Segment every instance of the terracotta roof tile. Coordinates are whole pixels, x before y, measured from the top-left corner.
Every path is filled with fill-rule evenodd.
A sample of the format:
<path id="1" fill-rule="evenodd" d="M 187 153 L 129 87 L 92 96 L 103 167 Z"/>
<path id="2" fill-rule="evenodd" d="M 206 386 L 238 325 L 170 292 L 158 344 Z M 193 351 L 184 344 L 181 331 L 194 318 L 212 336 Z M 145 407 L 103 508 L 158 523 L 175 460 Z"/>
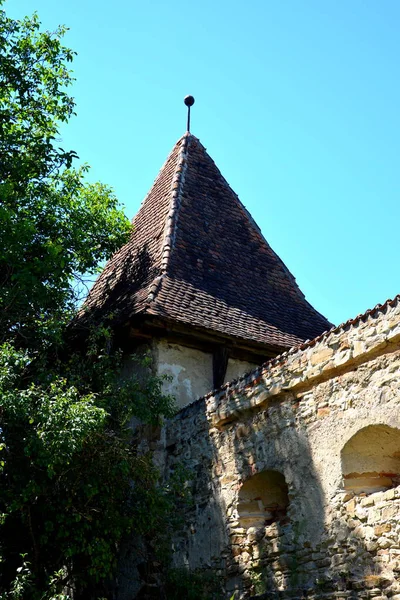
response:
<path id="1" fill-rule="evenodd" d="M 260 230 L 221 174 L 199 140 L 190 134 L 185 134 L 174 147 L 134 220 L 135 230 L 130 241 L 111 259 L 92 289 L 80 316 L 113 312 L 120 321 L 141 313 L 165 317 L 190 326 L 200 327 L 252 342 L 263 343 L 280 348 L 291 347 L 330 328 L 331 324 L 306 301 L 291 274 L 263 237 Z"/>

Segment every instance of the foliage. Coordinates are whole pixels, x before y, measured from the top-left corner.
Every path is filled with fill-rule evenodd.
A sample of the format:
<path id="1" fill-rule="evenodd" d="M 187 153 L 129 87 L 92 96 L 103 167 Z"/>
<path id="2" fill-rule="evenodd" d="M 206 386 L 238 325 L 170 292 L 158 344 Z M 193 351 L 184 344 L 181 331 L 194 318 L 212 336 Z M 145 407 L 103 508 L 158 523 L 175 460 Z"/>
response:
<path id="1" fill-rule="evenodd" d="M 222 600 L 224 596 L 220 581 L 215 573 L 209 570 L 204 570 L 190 571 L 184 568 L 179 569 L 170 569 L 167 575 L 165 590 L 165 594 L 168 600 Z"/>
<path id="2" fill-rule="evenodd" d="M 161 537 L 176 491 L 157 486 L 158 474 L 148 453 L 139 454 L 128 427 L 128 416 L 137 416 L 142 422 L 155 423 L 160 414 L 172 414 L 172 398 L 163 396 L 160 379 L 149 376 L 140 379 L 132 376 L 124 382 L 119 375 L 121 357 L 92 350 L 80 356 L 80 369 L 75 368 L 76 356 L 66 365 L 61 364 L 45 371 L 47 382 L 43 382 L 43 365 L 37 374 L 30 361 L 29 354 L 6 344 L 0 350 L 1 444 L 0 507 L 2 522 L 2 553 L 5 561 L 0 569 L 3 581 L 11 582 L 20 564 L 20 554 L 26 554 L 31 564 L 33 599 L 36 592 L 47 589 L 50 577 L 62 568 L 64 572 L 59 588 L 71 583 L 90 597 L 88 589 L 104 594 L 116 566 L 117 548 L 123 536 L 132 531 L 157 541 Z M 143 398 L 147 398 L 153 410 L 143 409 Z M 80 371 L 85 372 L 85 378 L 78 380 Z"/>
<path id="3" fill-rule="evenodd" d="M 66 123 L 74 111 L 74 99 L 66 92 L 73 81 L 68 66 L 75 54 L 61 43 L 66 28 L 59 28 L 53 33 L 41 32 L 37 15 L 18 22 L 7 17 L 0 4 L 0 343 L 0 555 L 0 600 L 65 600 L 70 589 L 76 599 L 108 596 L 122 537 L 134 532 L 160 546 L 177 489 L 158 486 L 158 474 L 148 453 L 139 451 L 128 425 L 132 416 L 153 427 L 173 411 L 173 399 L 162 394 L 162 382 L 144 368 L 145 376 L 121 378 L 122 355 L 114 346 L 110 331 L 99 323 L 96 333 L 74 350 L 66 345 L 63 333 L 77 301 L 76 280 L 94 272 L 99 261 L 106 258 L 126 240 L 131 228 L 109 187 L 99 184 L 89 185 L 83 181 L 86 168 L 75 169 L 72 165 L 77 153 L 57 147 L 60 125 Z"/>
<path id="4" fill-rule="evenodd" d="M 251 569 L 249 573 L 249 577 L 252 584 L 252 591 L 257 595 L 264 594 L 267 590 L 265 575 L 263 569 L 259 570 L 255 569 Z"/>
<path id="5" fill-rule="evenodd" d="M 13 339 L 25 345 L 47 339 L 69 318 L 65 308 L 73 309 L 77 287 L 71 284 L 72 278 L 79 282 L 85 273 L 94 273 L 99 261 L 106 258 L 126 240 L 130 230 L 130 224 L 118 207 L 117 200 L 110 188 L 102 184 L 88 184 L 83 181 L 87 166 L 75 169 L 72 165 L 77 155 L 58 146 L 57 140 L 61 124 L 65 124 L 74 113 L 74 100 L 67 92 L 73 80 L 68 66 L 75 54 L 61 43 L 67 28 L 61 26 L 53 33 L 41 32 L 37 15 L 18 22 L 7 17 L 0 2 L 0 340 Z"/>

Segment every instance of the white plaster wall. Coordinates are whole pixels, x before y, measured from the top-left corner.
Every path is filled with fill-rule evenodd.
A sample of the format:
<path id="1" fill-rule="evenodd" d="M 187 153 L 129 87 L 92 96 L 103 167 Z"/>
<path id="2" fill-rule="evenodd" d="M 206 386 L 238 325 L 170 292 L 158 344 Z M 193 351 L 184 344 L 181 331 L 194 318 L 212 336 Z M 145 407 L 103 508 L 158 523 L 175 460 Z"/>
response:
<path id="1" fill-rule="evenodd" d="M 259 365 L 245 361 L 234 359 L 229 358 L 224 383 L 226 383 L 236 379 L 246 373 L 251 371 Z"/>
<path id="2" fill-rule="evenodd" d="M 166 340 L 155 341 L 153 350 L 156 370 L 158 375 L 167 375 L 171 377 L 171 381 L 164 381 L 164 389 L 165 393 L 172 394 L 176 399 L 177 405 L 180 409 L 213 389 L 213 365 L 212 354 L 195 349 L 175 344 L 168 343 Z"/>

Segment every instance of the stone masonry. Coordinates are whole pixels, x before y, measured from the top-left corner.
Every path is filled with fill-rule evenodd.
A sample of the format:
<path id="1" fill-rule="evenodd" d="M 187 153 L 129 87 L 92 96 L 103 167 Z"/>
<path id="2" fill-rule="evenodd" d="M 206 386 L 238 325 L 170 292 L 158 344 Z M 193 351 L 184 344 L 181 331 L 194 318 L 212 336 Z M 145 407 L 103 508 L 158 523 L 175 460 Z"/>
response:
<path id="1" fill-rule="evenodd" d="M 158 459 L 164 466 L 166 479 L 179 463 L 191 476 L 188 483 L 193 493 L 193 503 L 184 515 L 185 528 L 174 539 L 174 565 L 197 569 L 213 569 L 221 579 L 228 599 L 235 592 L 235 599 L 253 598 L 314 599 L 367 598 L 400 600 L 400 301 L 399 297 L 273 359 L 235 382 L 227 384 L 184 408 L 167 424 L 158 449 Z"/>

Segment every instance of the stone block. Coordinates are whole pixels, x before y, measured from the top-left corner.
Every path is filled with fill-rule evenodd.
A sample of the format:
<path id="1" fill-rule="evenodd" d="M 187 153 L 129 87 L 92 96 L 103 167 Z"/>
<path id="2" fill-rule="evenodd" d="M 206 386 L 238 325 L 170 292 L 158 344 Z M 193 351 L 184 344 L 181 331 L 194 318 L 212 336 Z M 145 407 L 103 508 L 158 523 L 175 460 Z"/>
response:
<path id="1" fill-rule="evenodd" d="M 357 538 L 362 539 L 369 538 L 373 537 L 373 528 L 369 526 L 367 526 L 363 524 L 359 524 L 354 530 L 354 534 L 355 534 Z"/>
<path id="2" fill-rule="evenodd" d="M 353 356 L 354 358 L 359 356 L 363 354 L 365 351 L 365 344 L 363 341 L 357 340 L 353 342 Z"/>
<path id="3" fill-rule="evenodd" d="M 235 557 L 241 554 L 242 550 L 242 548 L 240 546 L 234 545 L 231 547 L 232 555 Z"/>
<path id="4" fill-rule="evenodd" d="M 357 506 L 355 512 L 355 516 L 361 521 L 366 521 L 368 516 L 368 511 L 364 508 L 360 506 Z"/>
<path id="5" fill-rule="evenodd" d="M 250 561 L 251 560 L 251 556 L 248 552 L 244 551 L 239 555 L 240 560 L 242 563 L 246 563 Z"/>
<path id="6" fill-rule="evenodd" d="M 339 366 L 343 365 L 349 361 L 352 357 L 352 351 L 350 350 L 345 350 L 345 351 L 337 353 L 335 356 L 334 360 L 334 364 L 335 366 Z"/>
<path id="7" fill-rule="evenodd" d="M 231 538 L 231 542 L 232 546 L 235 545 L 240 545 L 244 543 L 246 539 L 246 537 L 245 536 L 241 536 L 233 535 Z"/>
<path id="8" fill-rule="evenodd" d="M 370 509 L 368 513 L 368 522 L 369 524 L 373 524 L 381 520 L 381 511 L 378 509 L 377 509 L 373 508 L 375 509 Z"/>
<path id="9" fill-rule="evenodd" d="M 397 490 L 393 488 L 392 488 L 383 493 L 382 498 L 387 501 L 394 500 L 397 496 Z"/>
<path id="10" fill-rule="evenodd" d="M 378 547 L 377 541 L 373 540 L 368 540 L 365 544 L 365 550 L 366 548 L 367 552 L 371 552 L 371 553 L 376 551 Z"/>
<path id="11" fill-rule="evenodd" d="M 400 511 L 398 506 L 393 504 L 390 504 L 390 505 L 383 508 L 382 511 L 382 519 L 386 521 L 396 517 L 399 515 Z"/>
<path id="12" fill-rule="evenodd" d="M 382 503 L 383 496 L 383 492 L 376 492 L 372 494 L 371 495 L 370 497 L 374 499 L 374 503 L 376 507 L 381 501 Z"/>
<path id="13" fill-rule="evenodd" d="M 354 496 L 355 495 L 353 491 L 348 491 L 350 492 L 342 492 L 343 496 L 339 501 L 338 503 L 339 507 L 340 507 L 342 503 L 345 503 L 352 499 Z"/>
<path id="14" fill-rule="evenodd" d="M 323 407 L 325 408 L 319 408 L 317 412 L 317 418 L 322 418 L 329 415 L 331 411 L 332 410 L 328 407 Z"/>
<path id="15" fill-rule="evenodd" d="M 375 526 L 374 531 L 375 535 L 378 536 L 382 536 L 383 533 L 387 533 L 391 531 L 392 527 L 390 523 L 386 523 L 382 524 Z"/>
<path id="16" fill-rule="evenodd" d="M 349 518 L 351 519 L 348 519 L 347 524 L 350 529 L 354 529 L 358 527 L 359 526 L 359 522 L 357 518 L 357 520 L 353 519 Z"/>
<path id="17" fill-rule="evenodd" d="M 355 516 L 356 502 L 354 498 L 350 500 L 345 504 L 346 510 L 350 516 L 354 517 Z"/>
<path id="18" fill-rule="evenodd" d="M 374 505 L 375 501 L 373 495 L 371 495 L 362 499 L 360 503 L 362 507 L 369 507 Z"/>
<path id="19" fill-rule="evenodd" d="M 311 356 L 310 361 L 311 365 L 314 366 L 318 364 L 326 362 L 328 360 L 333 357 L 334 353 L 332 349 L 328 347 L 329 348 L 323 348 L 314 352 Z"/>

